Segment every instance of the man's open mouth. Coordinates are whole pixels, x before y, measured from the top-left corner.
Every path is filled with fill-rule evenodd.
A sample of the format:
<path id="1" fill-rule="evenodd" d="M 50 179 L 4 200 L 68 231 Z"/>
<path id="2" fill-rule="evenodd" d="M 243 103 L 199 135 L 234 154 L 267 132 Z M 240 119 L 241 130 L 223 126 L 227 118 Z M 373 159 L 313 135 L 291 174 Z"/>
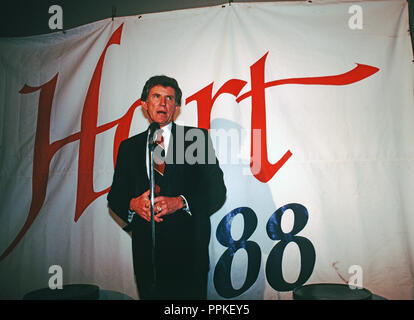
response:
<path id="1" fill-rule="evenodd" d="M 168 114 L 164 111 L 160 111 L 162 110 L 158 111 L 157 110 L 157 114 L 161 114 L 165 115 Z"/>

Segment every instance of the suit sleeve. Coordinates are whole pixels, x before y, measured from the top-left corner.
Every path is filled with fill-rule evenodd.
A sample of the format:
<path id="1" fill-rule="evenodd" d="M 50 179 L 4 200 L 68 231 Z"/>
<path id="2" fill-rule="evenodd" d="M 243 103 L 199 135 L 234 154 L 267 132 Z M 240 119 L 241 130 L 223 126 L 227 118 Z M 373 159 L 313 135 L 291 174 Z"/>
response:
<path id="1" fill-rule="evenodd" d="M 195 179 L 197 181 L 186 196 L 191 212 L 199 212 L 206 216 L 210 216 L 222 207 L 226 199 L 226 188 L 224 183 L 223 174 L 218 162 L 212 142 L 207 130 L 203 130 L 206 143 L 205 144 L 205 164 L 197 164 Z"/>
<path id="2" fill-rule="evenodd" d="M 108 204 L 109 208 L 118 216 L 125 222 L 128 223 L 129 196 L 128 187 L 128 154 L 126 149 L 125 140 L 119 146 L 117 158 L 114 171 L 113 180 L 110 191 L 107 196 Z"/>

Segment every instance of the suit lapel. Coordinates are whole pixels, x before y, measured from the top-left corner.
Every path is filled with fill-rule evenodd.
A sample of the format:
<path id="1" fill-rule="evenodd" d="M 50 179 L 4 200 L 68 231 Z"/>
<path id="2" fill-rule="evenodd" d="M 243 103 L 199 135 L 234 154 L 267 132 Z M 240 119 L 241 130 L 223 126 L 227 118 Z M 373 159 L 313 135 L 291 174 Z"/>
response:
<path id="1" fill-rule="evenodd" d="M 148 190 L 149 186 L 149 181 L 147 173 L 146 152 L 148 130 L 137 136 L 137 141 L 133 146 L 134 150 L 131 153 L 136 155 L 131 158 L 131 172 L 136 172 L 134 182 L 135 186 L 134 187 L 136 195 L 139 195 Z"/>
<path id="2" fill-rule="evenodd" d="M 184 140 L 185 134 L 185 127 L 181 126 L 177 126 L 174 122 L 172 125 L 170 142 L 168 147 L 166 163 L 164 175 L 164 180 L 166 184 L 166 193 L 173 194 L 177 192 L 177 188 L 179 188 L 185 179 L 183 168 L 185 166 L 185 162 L 184 158 L 185 154 Z"/>

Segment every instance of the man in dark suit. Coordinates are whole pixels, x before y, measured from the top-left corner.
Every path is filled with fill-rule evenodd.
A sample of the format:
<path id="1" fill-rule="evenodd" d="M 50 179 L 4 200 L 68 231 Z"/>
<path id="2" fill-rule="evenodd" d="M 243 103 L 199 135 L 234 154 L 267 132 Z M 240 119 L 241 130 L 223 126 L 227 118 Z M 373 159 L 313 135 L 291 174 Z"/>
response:
<path id="1" fill-rule="evenodd" d="M 176 125 L 173 121 L 174 114 L 179 110 L 181 103 L 181 91 L 175 79 L 164 76 L 156 76 L 149 79 L 144 86 L 141 97 L 142 107 L 146 112 L 150 123 L 157 122 L 163 131 L 158 136 L 158 155 L 161 161 L 157 160 L 155 177 L 157 195 L 154 200 L 155 242 L 154 267 L 152 263 L 151 216 L 149 194 L 148 143 L 148 130 L 123 141 L 120 145 L 111 189 L 108 195 L 108 206 L 126 224 L 124 231 L 132 231 L 132 243 L 134 268 L 140 299 L 207 299 L 207 277 L 209 269 L 209 256 L 208 249 L 211 230 L 209 217 L 221 207 L 225 201 L 226 189 L 223 179 L 223 173 L 220 168 L 207 130 Z M 155 287 L 153 280 L 155 271 Z"/>

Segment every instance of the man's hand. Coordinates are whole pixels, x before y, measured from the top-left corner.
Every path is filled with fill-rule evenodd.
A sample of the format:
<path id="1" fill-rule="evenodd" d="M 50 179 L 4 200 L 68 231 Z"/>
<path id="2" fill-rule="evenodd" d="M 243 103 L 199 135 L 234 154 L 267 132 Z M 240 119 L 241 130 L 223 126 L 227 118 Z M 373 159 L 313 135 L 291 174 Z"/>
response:
<path id="1" fill-rule="evenodd" d="M 142 194 L 138 197 L 136 198 L 132 198 L 130 201 L 130 210 L 135 212 L 140 216 L 146 220 L 151 222 L 151 217 L 150 202 L 149 195 L 150 191 L 148 190 Z M 154 215 L 154 221 L 158 222 L 163 221 Z M 157 212 L 155 207 L 155 213 Z"/>
<path id="2" fill-rule="evenodd" d="M 159 196 L 154 199 L 154 222 L 161 222 L 163 221 L 162 217 L 166 215 L 170 214 L 184 207 L 181 197 L 171 197 Z M 139 196 L 140 197 L 130 199 L 130 210 L 135 212 L 147 221 L 151 221 L 151 215 L 149 193 L 151 192 L 148 190 Z"/>
<path id="3" fill-rule="evenodd" d="M 159 221 L 163 221 L 162 217 L 166 215 L 170 214 L 184 207 L 182 199 L 180 196 L 176 197 L 171 197 L 159 196 L 154 199 L 154 211 L 156 215 L 155 215 L 154 219 L 156 222 L 155 218 L 159 218 Z"/>

